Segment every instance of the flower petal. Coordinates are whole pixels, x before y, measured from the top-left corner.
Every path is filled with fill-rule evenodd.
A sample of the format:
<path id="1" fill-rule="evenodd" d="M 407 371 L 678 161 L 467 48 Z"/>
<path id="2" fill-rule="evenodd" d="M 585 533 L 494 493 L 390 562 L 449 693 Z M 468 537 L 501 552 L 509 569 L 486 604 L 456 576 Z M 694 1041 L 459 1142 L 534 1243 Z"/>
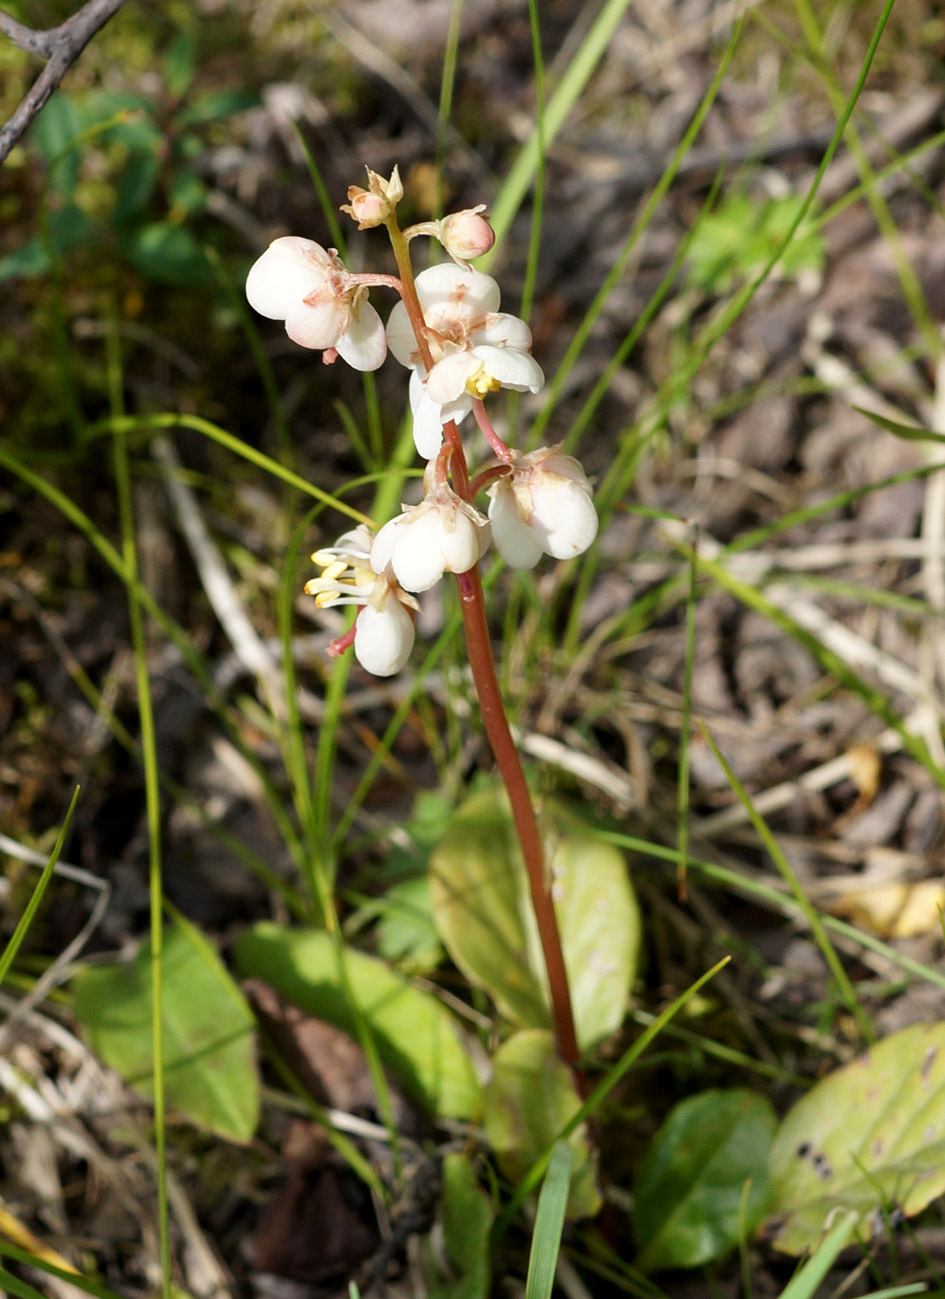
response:
<path id="1" fill-rule="evenodd" d="M 473 351 L 463 351 L 449 354 L 435 364 L 429 374 L 426 385 L 428 397 L 436 404 L 440 406 L 457 400 L 464 392 L 467 379 L 480 370 L 481 363 Z"/>
<path id="2" fill-rule="evenodd" d="M 387 322 L 387 341 L 391 352 L 401 364 L 410 367 L 419 364 L 419 348 L 406 309 L 402 301 L 398 301 L 392 309 Z"/>
<path id="3" fill-rule="evenodd" d="M 540 366 L 528 353 L 509 347 L 497 347 L 489 345 L 477 345 L 472 348 L 472 355 L 481 361 L 487 372 L 503 386 L 514 390 L 538 392 L 544 384 L 544 376 Z"/>
<path id="4" fill-rule="evenodd" d="M 381 610 L 368 605 L 362 609 L 357 619 L 354 643 L 354 651 L 358 660 L 367 671 L 378 676 L 389 676 L 399 671 L 406 663 L 414 643 L 415 631 L 413 619 L 398 599 L 392 597 L 387 600 Z"/>
<path id="5" fill-rule="evenodd" d="M 286 332 L 293 341 L 303 347 L 322 350 L 337 346 L 345 327 L 348 311 L 334 297 L 310 305 L 300 299 L 291 307 L 285 318 Z"/>
<path id="6" fill-rule="evenodd" d="M 423 389 L 413 411 L 413 435 L 418 454 L 426 461 L 432 460 L 438 452 L 443 439 L 442 429 L 443 425 L 442 408 L 433 401 Z"/>
<path id="7" fill-rule="evenodd" d="M 405 515 L 401 514 L 383 525 L 374 539 L 370 554 L 370 561 L 373 571 L 379 575 L 384 573 L 391 560 L 392 550 L 397 538 L 397 525 Z"/>
<path id="8" fill-rule="evenodd" d="M 579 485 L 560 479 L 557 485 L 535 485 L 531 491 L 533 512 L 530 522 L 535 528 L 545 531 L 544 548 L 547 554 L 558 559 L 569 559 L 585 552 L 591 545 L 598 531 L 599 521 L 592 499 Z"/>
<path id="9" fill-rule="evenodd" d="M 504 313 L 493 313 L 486 318 L 481 328 L 477 329 L 470 339 L 473 344 L 485 344 L 510 347 L 530 353 L 532 345 L 532 333 L 526 322 L 515 316 Z"/>
<path id="10" fill-rule="evenodd" d="M 450 263 L 442 263 L 420 273 L 416 278 L 416 290 L 425 314 L 428 308 L 437 307 L 448 302 L 461 304 L 463 315 L 474 316 L 497 312 L 500 302 L 500 290 L 498 284 L 492 277 L 471 268 L 462 268 Z"/>
<path id="11" fill-rule="evenodd" d="M 287 236 L 275 240 L 253 265 L 247 277 L 245 292 L 250 305 L 262 315 L 272 319 L 285 320 L 291 308 L 310 293 L 324 287 L 331 261 L 325 249 L 313 241 L 299 237 Z"/>
<path id="12" fill-rule="evenodd" d="M 529 569 L 535 567 L 544 552 L 542 538 L 525 521 L 519 511 L 513 490 L 505 480 L 499 480 L 491 490 L 491 498 L 488 512 L 491 523 L 493 541 L 500 555 L 509 566 L 516 569 Z"/>
<path id="13" fill-rule="evenodd" d="M 363 372 L 376 370 L 383 364 L 387 353 L 387 338 L 383 322 L 374 307 L 363 298 L 357 305 L 349 320 L 348 327 L 335 345 L 340 356 L 355 369 Z"/>

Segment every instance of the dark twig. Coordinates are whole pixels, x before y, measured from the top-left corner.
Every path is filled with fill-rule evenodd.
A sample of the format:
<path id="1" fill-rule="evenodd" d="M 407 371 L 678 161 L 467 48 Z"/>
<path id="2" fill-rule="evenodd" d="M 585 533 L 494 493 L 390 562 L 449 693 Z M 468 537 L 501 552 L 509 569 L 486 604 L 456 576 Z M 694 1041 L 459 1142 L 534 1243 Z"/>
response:
<path id="1" fill-rule="evenodd" d="M 44 106 L 71 66 L 91 39 L 122 5 L 126 0 L 88 0 L 77 12 L 58 26 L 45 31 L 38 31 L 27 27 L 0 9 L 0 31 L 24 51 L 48 59 L 46 66 L 12 116 L 0 131 L 0 165 L 5 161 L 12 148 Z"/>

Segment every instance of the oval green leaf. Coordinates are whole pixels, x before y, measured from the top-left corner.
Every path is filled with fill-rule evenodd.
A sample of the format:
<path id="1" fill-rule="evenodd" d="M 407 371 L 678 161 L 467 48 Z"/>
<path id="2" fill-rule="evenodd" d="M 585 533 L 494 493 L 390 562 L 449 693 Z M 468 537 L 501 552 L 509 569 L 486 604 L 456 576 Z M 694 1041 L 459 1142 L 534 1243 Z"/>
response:
<path id="1" fill-rule="evenodd" d="M 507 1039 L 493 1057 L 493 1078 L 483 1090 L 483 1125 L 500 1169 L 514 1182 L 520 1181 L 538 1159 L 549 1152 L 565 1126 L 582 1105 L 570 1072 L 558 1054 L 550 1031 L 528 1028 Z M 596 1215 L 603 1203 L 596 1183 L 596 1157 L 587 1138 L 585 1125 L 579 1126 L 566 1141 L 574 1156 L 566 1215 L 570 1220 Z"/>
<path id="2" fill-rule="evenodd" d="M 444 1253 L 450 1276 L 442 1281 L 431 1278 L 428 1293 L 431 1299 L 487 1299 L 491 1286 L 490 1235 L 493 1219 L 491 1203 L 479 1186 L 473 1165 L 464 1153 L 449 1153 L 443 1158 L 440 1215 L 442 1238 L 441 1260 Z M 431 1249 L 431 1270 L 436 1251 Z"/>
<path id="3" fill-rule="evenodd" d="M 381 1059 L 400 1080 L 409 1096 L 434 1115 L 471 1118 L 478 1098 L 478 1082 L 453 1017 L 435 997 L 412 986 L 380 960 L 346 946 L 342 948 L 348 985 L 376 1042 Z M 357 1018 L 349 1000 L 339 966 L 339 947 L 326 931 L 291 929 L 264 921 L 244 932 L 235 944 L 234 957 L 243 976 L 262 978 L 282 995 L 312 1015 L 358 1036 Z"/>
<path id="4" fill-rule="evenodd" d="M 778 1119 L 767 1100 L 745 1088 L 728 1091 L 708 1090 L 676 1105 L 669 1113 L 646 1155 L 635 1189 L 633 1222 L 641 1252 L 635 1266 L 646 1272 L 699 1266 L 725 1253 L 756 1228 L 769 1203 L 768 1155 Z"/>
<path id="5" fill-rule="evenodd" d="M 769 1161 L 772 1186 L 771 1215 L 764 1228 L 764 1236 L 783 1252 L 798 1254 L 817 1245 L 833 1212 L 841 1207 L 859 1212 L 861 1235 L 883 1230 L 884 1207 L 913 1217 L 945 1189 L 945 1023 L 914 1025 L 874 1045 L 861 1057 L 824 1078 L 788 1112 L 777 1133 Z"/>
<path id="6" fill-rule="evenodd" d="M 470 797 L 458 810 L 431 858 L 431 890 L 436 927 L 451 957 L 470 982 L 487 990 L 503 1014 L 516 1023 L 541 1028 L 550 1024 L 546 973 L 520 851 L 505 797 L 496 790 L 483 790 Z M 618 849 L 597 839 L 559 807 L 549 806 L 542 814 L 541 823 L 580 1046 L 586 1050 L 622 1024 L 638 955 L 640 936 L 639 912 L 624 858 Z"/>
<path id="7" fill-rule="evenodd" d="M 253 1016 L 240 991 L 210 944 L 189 922 L 178 916 L 164 929 L 161 965 L 164 1042 L 163 1074 L 167 1106 L 197 1124 L 230 1139 L 244 1143 L 252 1138 L 259 1119 L 259 1090 Z M 151 944 L 145 941 L 133 962 L 111 963 L 80 969 L 73 979 L 74 1010 L 92 1050 L 138 1092 L 152 1097 L 153 1087 Z"/>

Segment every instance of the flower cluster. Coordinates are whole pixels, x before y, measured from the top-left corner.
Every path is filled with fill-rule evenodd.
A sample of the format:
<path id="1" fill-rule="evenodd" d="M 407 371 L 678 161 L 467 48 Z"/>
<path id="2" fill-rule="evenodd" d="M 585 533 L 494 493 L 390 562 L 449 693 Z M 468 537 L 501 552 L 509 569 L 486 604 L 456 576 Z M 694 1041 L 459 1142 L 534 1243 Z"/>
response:
<path id="1" fill-rule="evenodd" d="M 428 462 L 422 500 L 382 526 L 374 538 L 363 524 L 311 558 L 325 571 L 305 586 L 321 608 L 352 603 L 360 606 L 354 628 L 329 649 L 336 654 L 352 644 L 360 664 L 375 675 L 388 676 L 404 666 L 413 646 L 416 595 L 434 586 L 446 572 L 465 574 L 475 567 L 492 543 L 511 568 L 533 568 L 544 554 L 563 561 L 581 554 L 593 543 L 598 524 L 591 484 L 577 460 L 550 446 L 523 454 L 504 445 L 488 419 L 483 400 L 503 388 L 536 394 L 544 384 L 543 372 L 531 354 L 532 332 L 522 319 L 501 311 L 497 281 L 467 264 L 490 248 L 495 237 L 481 206 L 400 230 L 395 214 L 403 189 L 396 167 L 388 181 L 368 169 L 368 188 L 351 186 L 345 211 L 363 228 L 388 227 L 401 277 L 348 272 L 336 252 L 305 238 L 277 238 L 251 268 L 246 287 L 248 301 L 263 315 L 283 321 L 289 337 L 302 346 L 321 350 L 327 363 L 340 356 L 359 371 L 379 368 L 389 350 L 410 372 L 409 394 L 416 451 Z M 456 426 L 472 412 L 495 457 L 470 482 Z M 408 243 L 422 234 L 438 240 L 453 260 L 412 275 Z M 368 298 L 368 288 L 383 285 L 401 293 L 384 326 Z M 480 491 L 489 494 L 488 518 L 472 503 Z"/>

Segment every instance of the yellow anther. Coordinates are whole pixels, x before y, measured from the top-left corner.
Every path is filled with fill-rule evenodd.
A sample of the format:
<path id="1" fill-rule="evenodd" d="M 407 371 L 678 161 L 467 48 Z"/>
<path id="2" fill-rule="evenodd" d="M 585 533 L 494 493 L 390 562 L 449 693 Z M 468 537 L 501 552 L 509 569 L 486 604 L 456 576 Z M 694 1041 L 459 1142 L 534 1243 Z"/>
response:
<path id="1" fill-rule="evenodd" d="M 492 376 L 481 362 L 477 370 L 467 377 L 465 385 L 465 391 L 472 396 L 480 399 L 489 393 L 499 390 L 501 386 L 500 381 Z"/>

